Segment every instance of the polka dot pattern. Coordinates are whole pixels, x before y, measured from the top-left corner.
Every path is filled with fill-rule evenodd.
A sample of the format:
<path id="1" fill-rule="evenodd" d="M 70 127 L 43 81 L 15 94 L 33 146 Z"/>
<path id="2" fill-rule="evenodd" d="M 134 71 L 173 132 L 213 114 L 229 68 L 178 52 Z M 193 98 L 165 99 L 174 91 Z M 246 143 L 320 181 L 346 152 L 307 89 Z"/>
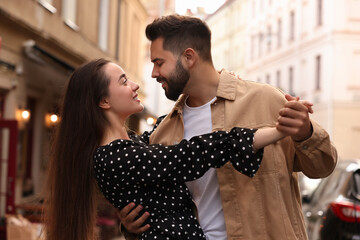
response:
<path id="1" fill-rule="evenodd" d="M 264 149 L 254 152 L 252 147 L 253 135 L 256 130 L 241 128 L 233 128 L 230 132 L 220 131 L 192 138 L 188 141 L 182 140 L 178 145 L 168 146 L 158 145 L 148 145 L 146 141 L 147 136 L 135 137 L 130 140 L 116 140 L 105 146 L 98 147 L 94 155 L 94 169 L 99 188 L 112 205 L 121 209 L 131 202 L 144 206 L 142 213 L 147 211 L 151 214 L 146 223 L 150 223 L 151 229 L 138 236 L 142 239 L 205 239 L 203 232 L 192 212 L 192 203 L 191 196 L 184 182 L 194 180 L 200 177 L 211 167 L 220 167 L 230 160 L 234 168 L 246 175 L 252 177 L 259 168 Z"/>

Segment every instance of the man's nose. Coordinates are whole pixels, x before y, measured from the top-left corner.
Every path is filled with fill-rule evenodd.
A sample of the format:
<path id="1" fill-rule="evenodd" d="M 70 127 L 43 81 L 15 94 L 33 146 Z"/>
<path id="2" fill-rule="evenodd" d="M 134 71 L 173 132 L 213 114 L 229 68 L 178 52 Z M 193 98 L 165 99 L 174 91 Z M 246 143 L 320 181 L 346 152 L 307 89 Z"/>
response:
<path id="1" fill-rule="evenodd" d="M 153 67 L 152 73 L 151 77 L 152 75 L 152 78 L 157 78 L 159 75 L 159 71 L 155 68 L 157 67 Z"/>

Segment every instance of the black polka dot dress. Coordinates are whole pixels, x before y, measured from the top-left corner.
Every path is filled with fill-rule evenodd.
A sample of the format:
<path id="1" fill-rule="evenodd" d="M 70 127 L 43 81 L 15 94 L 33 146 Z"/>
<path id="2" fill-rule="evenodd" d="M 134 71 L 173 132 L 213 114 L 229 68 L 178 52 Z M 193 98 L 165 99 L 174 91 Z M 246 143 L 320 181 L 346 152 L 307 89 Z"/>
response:
<path id="1" fill-rule="evenodd" d="M 146 211 L 150 212 L 150 216 L 146 222 L 150 224 L 150 229 L 139 236 L 140 239 L 206 239 L 202 230 L 192 211 L 192 198 L 184 182 L 194 180 L 200 177 L 211 167 L 221 167 L 229 160 L 238 171 L 251 177 L 255 174 L 259 167 L 262 159 L 263 149 L 254 152 L 252 147 L 254 130 L 250 129 L 233 128 L 230 132 L 218 131 L 213 133 L 191 138 L 189 141 L 183 140 L 177 145 L 169 146 L 157 145 L 148 145 L 148 133 L 138 137 L 132 137 L 132 140 L 115 140 L 107 145 L 98 147 L 94 155 L 94 171 L 100 190 L 111 204 L 121 210 L 129 203 L 141 204 L 144 208 L 140 215 Z"/>

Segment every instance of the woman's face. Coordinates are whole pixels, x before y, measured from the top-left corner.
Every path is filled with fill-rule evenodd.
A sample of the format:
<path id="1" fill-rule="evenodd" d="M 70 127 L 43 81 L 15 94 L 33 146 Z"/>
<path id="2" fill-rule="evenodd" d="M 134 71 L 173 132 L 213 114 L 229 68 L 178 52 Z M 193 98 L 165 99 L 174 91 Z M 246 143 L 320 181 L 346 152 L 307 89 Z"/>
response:
<path id="1" fill-rule="evenodd" d="M 121 67 L 114 63 L 109 63 L 104 66 L 104 70 L 105 74 L 109 79 L 109 96 L 105 98 L 105 102 L 107 107 L 106 109 L 117 116 L 124 118 L 126 118 L 132 114 L 139 112 L 141 112 L 144 108 L 139 99 L 136 91 L 140 88 L 138 87 L 140 86 L 128 79 L 124 71 Z"/>

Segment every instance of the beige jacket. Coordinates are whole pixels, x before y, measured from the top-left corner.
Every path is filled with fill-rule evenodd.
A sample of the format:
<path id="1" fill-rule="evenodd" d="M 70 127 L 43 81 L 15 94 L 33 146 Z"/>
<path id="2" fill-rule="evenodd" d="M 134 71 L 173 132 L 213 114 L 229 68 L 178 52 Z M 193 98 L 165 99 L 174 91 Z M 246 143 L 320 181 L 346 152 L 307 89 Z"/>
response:
<path id="1" fill-rule="evenodd" d="M 301 198 L 299 190 L 297 172 L 301 171 L 310 178 L 320 178 L 328 176 L 333 170 L 337 161 L 336 149 L 331 145 L 328 133 L 312 120 L 313 133 L 310 138 L 302 142 L 294 142 L 289 136 L 282 140 L 265 148 L 264 157 L 259 170 L 254 178 L 250 178 L 234 170 L 230 163 L 217 170 L 219 184 L 227 231 L 229 240 L 256 240 L 307 239 L 301 206 Z M 217 92 L 217 100 L 211 105 L 213 130 L 229 130 L 234 126 L 250 128 L 261 128 L 274 126 L 277 120 L 279 109 L 283 107 L 286 100 L 283 93 L 269 85 L 247 81 L 239 80 L 223 70 Z M 165 145 L 171 145 L 180 142 L 183 138 L 184 128 L 182 114 L 185 96 L 181 96 L 170 113 L 166 117 L 152 134 L 150 138 L 150 143 L 161 143 Z"/>

